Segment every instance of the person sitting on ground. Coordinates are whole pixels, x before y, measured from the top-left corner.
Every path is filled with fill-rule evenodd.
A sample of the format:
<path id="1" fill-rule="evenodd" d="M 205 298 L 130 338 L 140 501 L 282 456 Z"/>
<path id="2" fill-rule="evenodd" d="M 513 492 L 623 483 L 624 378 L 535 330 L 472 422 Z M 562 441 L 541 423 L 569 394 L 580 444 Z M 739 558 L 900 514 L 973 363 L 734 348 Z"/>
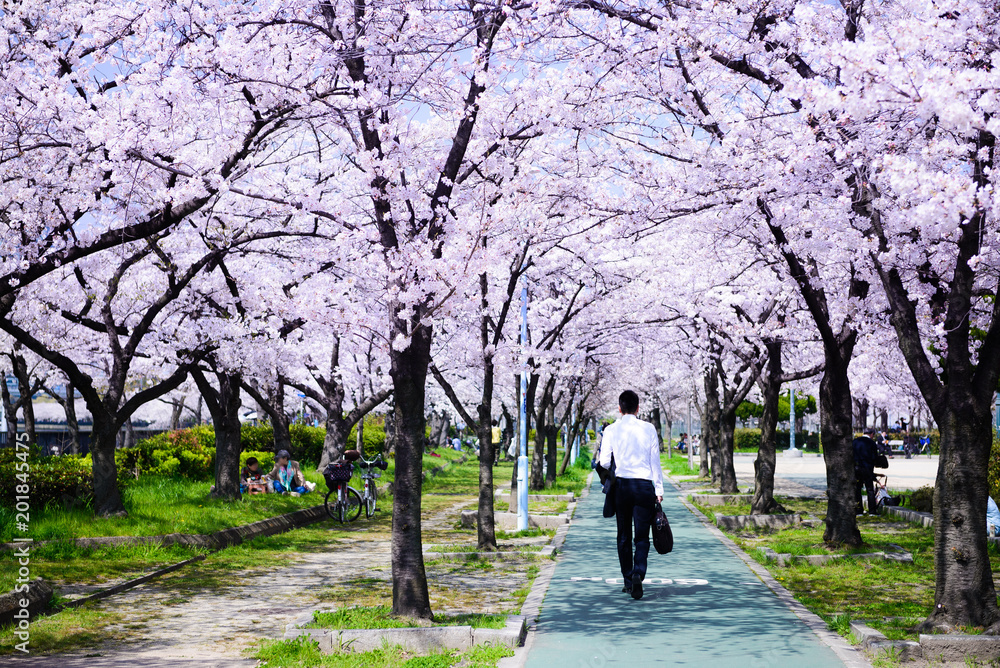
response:
<path id="1" fill-rule="evenodd" d="M 285 450 L 279 450 L 275 456 L 275 465 L 271 472 L 266 476 L 266 480 L 272 480 L 275 493 L 286 493 L 292 496 L 299 496 L 310 491 L 302 473 L 298 462 L 290 459 L 290 453 Z"/>
<path id="2" fill-rule="evenodd" d="M 248 457 L 245 464 L 240 473 L 240 490 L 241 494 L 249 494 L 253 495 L 267 493 L 267 486 L 264 480 L 265 474 L 256 457 Z"/>
<path id="3" fill-rule="evenodd" d="M 682 432 L 679 436 L 679 440 L 677 446 L 677 450 L 682 453 L 686 453 L 687 449 L 687 434 Z"/>
<path id="4" fill-rule="evenodd" d="M 987 516 L 986 520 L 987 526 L 987 536 L 995 536 L 1000 535 L 1000 510 L 991 495 L 989 496 L 987 506 Z"/>
<path id="5" fill-rule="evenodd" d="M 264 471 L 260 468 L 259 461 L 254 457 L 248 457 L 243 468 L 240 475 L 242 482 L 259 481 L 263 479 L 265 475 Z"/>

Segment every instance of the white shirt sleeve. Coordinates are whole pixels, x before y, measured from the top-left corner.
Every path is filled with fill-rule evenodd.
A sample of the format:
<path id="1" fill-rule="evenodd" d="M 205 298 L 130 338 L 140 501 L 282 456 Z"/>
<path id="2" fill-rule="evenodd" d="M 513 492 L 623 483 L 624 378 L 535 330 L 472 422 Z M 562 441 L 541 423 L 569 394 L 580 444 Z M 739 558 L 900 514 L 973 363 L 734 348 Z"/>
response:
<path id="1" fill-rule="evenodd" d="M 603 429 L 601 441 L 599 458 L 598 462 L 600 466 L 606 469 L 610 467 L 613 450 L 613 425 L 609 425 Z"/>
<path id="2" fill-rule="evenodd" d="M 660 497 L 663 496 L 663 477 L 660 456 L 658 439 L 656 434 L 655 427 L 650 426 L 651 437 L 650 442 L 650 467 L 656 496 Z"/>

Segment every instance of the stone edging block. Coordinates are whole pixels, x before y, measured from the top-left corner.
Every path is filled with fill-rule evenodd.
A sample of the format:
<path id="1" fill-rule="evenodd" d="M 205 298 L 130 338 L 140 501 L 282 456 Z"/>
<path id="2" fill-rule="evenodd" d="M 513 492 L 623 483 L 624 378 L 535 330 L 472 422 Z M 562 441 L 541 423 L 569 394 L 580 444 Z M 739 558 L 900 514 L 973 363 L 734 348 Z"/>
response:
<path id="1" fill-rule="evenodd" d="M 363 652 L 379 649 L 385 644 L 401 646 L 409 651 L 424 653 L 442 649 L 468 650 L 475 645 L 487 643 L 517 648 L 523 641 L 527 630 L 526 617 L 519 615 L 508 616 L 504 629 L 475 629 L 468 625 L 385 629 L 355 629 L 333 630 L 299 628 L 303 624 L 310 623 L 313 618 L 311 613 L 300 617 L 286 627 L 285 640 L 306 636 L 317 641 L 320 650 L 326 653 L 343 650 Z"/>
<path id="2" fill-rule="evenodd" d="M 993 661 L 1000 658 L 1000 637 L 981 635 L 945 634 L 926 635 L 922 633 L 919 637 L 923 656 L 929 660 L 956 661 L 967 661 L 967 658 L 974 658 L 980 661 Z"/>
<path id="3" fill-rule="evenodd" d="M 933 526 L 933 514 L 918 511 L 897 506 L 884 506 L 890 514 L 898 516 L 908 521 L 927 527 Z"/>
<path id="4" fill-rule="evenodd" d="M 529 514 L 528 522 L 529 528 L 541 528 L 545 529 L 556 528 L 568 524 L 570 520 L 568 513 L 559 515 L 551 515 Z M 506 529 L 514 529 L 517 525 L 517 513 L 501 512 L 494 514 L 495 527 Z M 478 520 L 478 509 L 467 509 L 461 511 L 461 523 L 463 527 L 476 528 Z"/>
<path id="5" fill-rule="evenodd" d="M 851 632 L 857 640 L 859 645 L 875 656 L 893 656 L 901 662 L 921 659 L 923 655 L 922 645 L 918 642 L 902 640 L 891 641 L 887 639 L 885 635 L 861 622 L 854 621 L 850 623 Z"/>
<path id="6" fill-rule="evenodd" d="M 700 505 L 712 507 L 713 506 L 742 505 L 751 503 L 753 499 L 753 495 L 749 494 L 694 494 L 692 497 L 693 502 Z"/>
<path id="7" fill-rule="evenodd" d="M 27 584 L 28 590 L 24 592 L 12 591 L 0 596 L 0 624 L 8 624 L 15 621 L 15 616 L 22 608 L 20 604 L 21 600 L 26 599 L 29 618 L 34 616 L 46 609 L 52 599 L 53 589 L 45 580 L 39 577 Z"/>
<path id="8" fill-rule="evenodd" d="M 573 502 L 576 498 L 573 492 L 568 492 L 568 493 L 560 495 L 528 494 L 528 502 L 539 502 L 562 501 Z M 501 498 L 510 494 L 510 490 L 499 490 L 499 489 L 494 492 L 495 497 Z"/>
<path id="9" fill-rule="evenodd" d="M 771 528 L 778 529 L 802 523 L 802 514 L 787 514 L 785 515 L 746 515 L 732 516 L 716 515 L 716 523 L 719 528 L 732 531 L 742 529 L 748 526 Z"/>

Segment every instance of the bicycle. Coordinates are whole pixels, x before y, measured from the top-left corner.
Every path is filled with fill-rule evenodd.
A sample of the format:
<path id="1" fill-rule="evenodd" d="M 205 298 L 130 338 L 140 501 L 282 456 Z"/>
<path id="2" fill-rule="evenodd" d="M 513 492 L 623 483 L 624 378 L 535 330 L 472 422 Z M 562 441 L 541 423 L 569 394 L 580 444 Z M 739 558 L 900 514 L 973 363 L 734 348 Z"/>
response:
<path id="1" fill-rule="evenodd" d="M 350 462 L 361 458 L 360 453 L 355 450 L 349 450 L 344 453 L 344 461 L 330 463 L 323 471 L 329 490 L 324 500 L 324 505 L 327 513 L 330 517 L 343 523 L 355 521 L 360 514 L 362 504 L 360 494 L 347 484 L 353 475 L 353 466 Z"/>
<path id="2" fill-rule="evenodd" d="M 361 497 L 366 513 L 368 519 L 372 518 L 377 510 L 377 489 L 374 481 L 381 477 L 381 472 L 375 469 L 387 470 L 388 465 L 383 458 L 381 452 L 370 460 L 365 460 L 363 456 L 359 456 L 359 462 L 358 466 L 363 469 L 362 477 L 363 483 L 363 489 Z"/>

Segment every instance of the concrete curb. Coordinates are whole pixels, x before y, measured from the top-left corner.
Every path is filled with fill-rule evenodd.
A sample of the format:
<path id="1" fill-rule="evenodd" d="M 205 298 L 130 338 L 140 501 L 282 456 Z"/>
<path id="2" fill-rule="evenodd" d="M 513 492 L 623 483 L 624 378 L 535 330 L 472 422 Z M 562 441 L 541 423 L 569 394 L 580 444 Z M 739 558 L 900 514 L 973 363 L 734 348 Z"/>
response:
<path id="1" fill-rule="evenodd" d="M 545 553 L 544 550 L 535 552 L 533 551 L 524 552 L 511 550 L 507 551 L 481 552 L 450 552 L 428 551 L 423 552 L 423 556 L 425 560 L 436 559 L 445 559 L 462 560 L 466 561 L 478 559 L 493 561 L 509 559 L 515 559 L 519 557 L 536 556 L 550 556 Z"/>
<path id="2" fill-rule="evenodd" d="M 904 662 L 923 658 L 923 653 L 920 643 L 907 640 L 889 641 L 886 636 L 874 629 L 860 622 L 851 622 L 850 627 L 853 634 L 858 640 L 859 644 L 876 657 L 883 656 L 893 656 L 900 661 Z"/>
<path id="3" fill-rule="evenodd" d="M 569 512 L 559 515 L 529 514 L 528 521 L 529 528 L 553 529 L 569 523 L 570 519 Z M 495 526 L 502 529 L 509 530 L 516 529 L 517 523 L 517 514 L 506 512 L 494 513 Z M 460 521 L 463 527 L 470 528 L 476 528 L 478 520 L 478 509 L 461 510 Z"/>
<path id="4" fill-rule="evenodd" d="M 317 505 L 244 525 L 228 528 L 209 534 L 189 534 L 175 533 L 157 536 L 129 536 L 85 537 L 73 539 L 74 544 L 79 547 L 89 547 L 152 544 L 159 544 L 163 546 L 179 545 L 209 549 L 219 549 L 238 544 L 257 537 L 273 535 L 316 522 L 328 517 L 324 505 Z M 11 549 L 25 544 L 0 543 L 0 550 Z M 32 546 L 49 544 L 56 541 L 32 542 Z"/>
<path id="5" fill-rule="evenodd" d="M 749 556 L 734 542 L 726 536 L 699 510 L 686 500 L 684 493 L 670 479 L 681 502 L 701 521 L 705 524 L 707 529 L 743 561 L 806 626 L 843 661 L 846 668 L 872 668 L 870 663 L 860 651 L 837 634 L 829 630 L 825 621 L 817 615 L 811 612 L 802 604 L 796 600 L 792 594 L 775 580 L 768 571 Z"/>
<path id="6" fill-rule="evenodd" d="M 44 611 L 50 604 L 53 593 L 53 587 L 40 576 L 27 584 L 27 590 L 19 592 L 15 590 L 0 596 L 0 624 L 8 624 L 15 621 L 15 616 L 23 609 L 20 602 L 27 601 L 28 619 L 32 618 Z"/>
<path id="7" fill-rule="evenodd" d="M 490 643 L 514 648 L 520 645 L 526 633 L 525 617 L 521 615 L 508 615 L 504 629 L 473 628 L 469 625 L 381 629 L 346 629 L 338 630 L 307 628 L 300 627 L 311 622 L 314 616 L 310 613 L 287 625 L 283 639 L 294 639 L 305 636 L 316 640 L 323 653 L 333 653 L 345 650 L 364 652 L 379 649 L 385 644 L 398 645 L 410 651 L 424 653 L 442 649 L 451 649 L 466 651 L 476 645 Z"/>
<path id="8" fill-rule="evenodd" d="M 750 526 L 762 528 L 780 529 L 802 523 L 802 514 L 785 514 L 783 515 L 742 515 L 734 516 L 716 515 L 716 524 L 719 528 L 734 531 Z"/>
<path id="9" fill-rule="evenodd" d="M 197 555 L 196 557 L 171 565 L 140 577 L 114 586 L 110 588 L 70 601 L 55 608 L 50 612 L 55 613 L 67 609 L 75 608 L 91 602 L 97 601 L 128 590 L 179 569 L 185 566 L 205 559 L 207 555 Z"/>

